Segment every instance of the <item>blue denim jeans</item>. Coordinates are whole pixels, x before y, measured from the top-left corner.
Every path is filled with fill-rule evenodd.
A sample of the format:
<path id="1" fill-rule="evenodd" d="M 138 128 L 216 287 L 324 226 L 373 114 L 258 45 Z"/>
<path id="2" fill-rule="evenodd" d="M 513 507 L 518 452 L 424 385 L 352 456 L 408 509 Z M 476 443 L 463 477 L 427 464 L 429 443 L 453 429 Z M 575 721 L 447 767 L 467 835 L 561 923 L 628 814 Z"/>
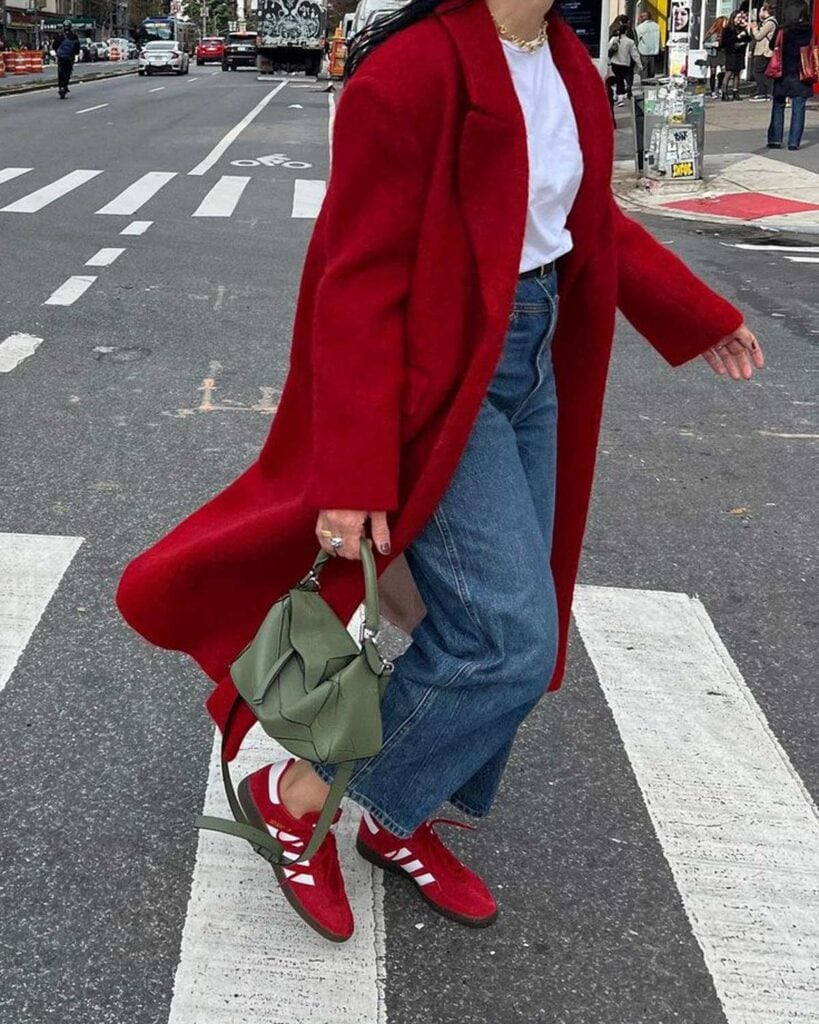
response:
<path id="1" fill-rule="evenodd" d="M 557 406 L 550 347 L 557 319 L 557 281 L 554 275 L 519 281 L 503 353 L 460 463 L 434 515 L 405 554 L 427 611 L 406 653 L 399 658 L 383 702 L 384 746 L 378 755 L 359 763 L 347 791 L 350 797 L 371 812 L 382 825 L 398 836 L 406 837 L 447 800 L 471 816 L 485 816 L 492 804 L 518 727 L 546 690 L 555 664 L 557 645 L 557 610 L 550 565 L 555 483 Z M 318 773 L 327 780 L 333 772 L 323 766 Z"/>
<path id="2" fill-rule="evenodd" d="M 792 104 L 790 126 L 788 138 L 788 147 L 797 148 L 800 144 L 805 125 L 806 109 L 806 97 L 795 96 L 791 98 Z M 786 97 L 775 97 L 772 102 L 771 117 L 768 132 L 768 143 L 774 145 L 782 145 L 784 133 L 785 106 Z"/>

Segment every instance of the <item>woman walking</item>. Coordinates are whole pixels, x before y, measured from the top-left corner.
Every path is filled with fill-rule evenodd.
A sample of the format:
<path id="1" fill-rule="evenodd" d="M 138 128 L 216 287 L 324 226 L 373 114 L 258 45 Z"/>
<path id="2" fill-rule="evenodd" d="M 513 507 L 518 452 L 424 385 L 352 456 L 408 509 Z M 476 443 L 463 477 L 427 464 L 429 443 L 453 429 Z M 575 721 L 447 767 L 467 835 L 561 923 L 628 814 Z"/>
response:
<path id="1" fill-rule="evenodd" d="M 750 37 L 747 27 L 747 15 L 742 11 L 734 11 L 730 15 L 726 26 L 722 34 L 722 47 L 725 53 L 725 63 L 726 71 L 723 86 L 722 98 L 724 101 L 733 100 L 737 101 L 741 100 L 739 89 L 741 72 L 745 69 L 747 49 Z"/>
<path id="2" fill-rule="evenodd" d="M 614 23 L 612 35 L 609 42 L 608 53 L 610 65 L 615 78 L 617 99 L 617 106 L 623 105 L 625 95 L 631 100 L 635 67 L 642 73 L 642 60 L 628 21 L 625 16 L 620 16 Z"/>
<path id="3" fill-rule="evenodd" d="M 613 140 L 605 89 L 584 47 L 546 0 L 414 0 L 374 28 L 352 51 L 335 123 L 332 174 L 307 254 L 295 323 L 289 373 L 275 420 L 259 458 L 239 479 L 130 564 L 120 585 L 118 603 L 127 620 L 154 644 L 191 653 L 216 684 L 207 706 L 221 728 L 236 695 L 227 667 L 252 637 L 270 607 L 311 565 L 317 544 L 338 558 L 322 576 L 322 594 L 345 622 L 363 597 L 358 542 L 369 534 L 380 574 L 408 567 L 427 609 L 385 692 L 382 752 L 358 764 L 347 793 L 364 811 L 356 844 L 362 857 L 403 874 L 435 910 L 467 926 L 484 927 L 496 918 L 495 899 L 479 875 L 455 859 L 430 818 L 446 801 L 479 819 L 492 807 L 517 730 L 545 691 L 558 688 L 564 671 L 571 603 L 586 518 L 616 307 L 673 366 L 702 355 L 713 371 L 739 380 L 763 365 L 762 351 L 739 311 L 697 279 L 673 253 L 618 210 L 610 191 Z M 258 814 L 292 857 L 305 847 L 325 799 L 332 768 L 288 759 L 256 770 L 245 784 Z M 354 926 L 331 834 L 315 857 L 290 875 L 284 894 L 310 926 L 335 942 L 349 938 Z M 255 719 L 245 705 L 225 738 L 230 757 Z"/>
<path id="4" fill-rule="evenodd" d="M 790 99 L 792 107 L 788 140 L 788 149 L 794 151 L 799 149 L 805 124 L 806 103 L 813 91 L 813 82 L 804 82 L 801 78 L 801 48 L 810 44 L 812 36 L 808 3 L 800 2 L 792 6 L 784 23 L 781 43 L 782 51 L 782 76 L 773 82 L 773 99 L 767 144 L 769 148 L 781 148 L 783 144 L 786 100 Z"/>

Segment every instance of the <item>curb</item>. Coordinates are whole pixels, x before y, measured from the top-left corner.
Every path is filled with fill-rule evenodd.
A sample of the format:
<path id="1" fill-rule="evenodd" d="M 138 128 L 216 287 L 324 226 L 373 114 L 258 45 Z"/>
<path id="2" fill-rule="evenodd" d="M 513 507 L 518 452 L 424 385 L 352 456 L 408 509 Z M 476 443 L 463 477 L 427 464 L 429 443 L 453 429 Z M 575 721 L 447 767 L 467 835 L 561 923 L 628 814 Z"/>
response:
<path id="1" fill-rule="evenodd" d="M 23 83 L 17 86 L 11 85 L 0 86 L 0 98 L 9 95 L 16 95 L 49 89 L 57 89 L 57 79 L 46 81 L 41 80 L 33 82 Z M 105 73 L 84 76 L 74 79 L 71 85 L 76 85 L 113 78 L 120 77 L 131 74 L 136 74 L 136 67 L 132 68 L 122 69 Z"/>

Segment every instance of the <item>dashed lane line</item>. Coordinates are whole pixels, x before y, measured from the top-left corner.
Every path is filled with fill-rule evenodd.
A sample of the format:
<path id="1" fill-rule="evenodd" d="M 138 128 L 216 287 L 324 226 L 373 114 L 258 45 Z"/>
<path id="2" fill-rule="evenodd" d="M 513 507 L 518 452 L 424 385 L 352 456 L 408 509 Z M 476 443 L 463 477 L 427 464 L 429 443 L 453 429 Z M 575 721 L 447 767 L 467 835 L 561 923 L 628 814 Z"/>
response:
<path id="1" fill-rule="evenodd" d="M 701 603 L 684 594 L 580 586 L 574 602 L 575 619 L 622 738 L 655 829 L 729 1024 L 801 1024 L 814 1019 L 819 998 L 819 819 L 817 809 L 776 738 Z"/>
<path id="2" fill-rule="evenodd" d="M 150 93 L 154 93 L 160 91 L 162 91 L 167 87 L 163 86 L 158 86 L 147 91 Z"/>
<path id="3" fill-rule="evenodd" d="M 103 103 L 90 107 L 81 109 L 74 112 L 77 114 L 82 114 L 94 111 L 105 108 L 110 104 L 106 103 Z"/>
<path id="4" fill-rule="evenodd" d="M 28 214 L 38 212 L 51 203 L 86 183 L 102 173 L 102 171 L 81 169 L 74 171 L 2 208 L 0 212 L 21 213 Z"/>
<path id="5" fill-rule="evenodd" d="M 0 592 L 0 690 L 4 689 L 19 659 L 72 560 L 84 539 L 80 537 L 0 533 L 0 578 L 3 582 Z"/>
<path id="6" fill-rule="evenodd" d="M 23 361 L 32 355 L 43 341 L 41 337 L 23 333 L 14 333 L 6 338 L 0 345 L 0 373 L 9 373 Z"/>
<path id="7" fill-rule="evenodd" d="M 152 171 L 144 174 L 103 207 L 95 212 L 99 215 L 133 215 L 162 188 L 170 181 L 177 176 L 176 172 L 160 172 Z"/>
<path id="8" fill-rule="evenodd" d="M 94 267 L 106 267 L 111 265 L 125 250 L 124 248 L 102 248 L 96 253 L 86 262 L 85 266 Z"/>
<path id="9" fill-rule="evenodd" d="M 288 83 L 285 79 L 259 101 L 256 106 L 229 131 L 225 135 L 202 161 L 187 173 L 193 176 L 203 176 L 219 159 L 241 133 L 275 97 Z"/>
<path id="10" fill-rule="evenodd" d="M 45 301 L 44 305 L 68 306 L 72 304 L 84 294 L 98 278 L 96 276 L 86 275 L 77 275 L 71 277 L 66 281 Z"/>
<path id="11" fill-rule="evenodd" d="M 6 168 L 0 168 L 0 184 L 10 181 L 33 170 L 33 168 L 8 167 Z"/>
<path id="12" fill-rule="evenodd" d="M 119 232 L 120 235 L 129 236 L 139 236 L 144 234 L 154 222 L 152 221 L 133 221 Z"/>

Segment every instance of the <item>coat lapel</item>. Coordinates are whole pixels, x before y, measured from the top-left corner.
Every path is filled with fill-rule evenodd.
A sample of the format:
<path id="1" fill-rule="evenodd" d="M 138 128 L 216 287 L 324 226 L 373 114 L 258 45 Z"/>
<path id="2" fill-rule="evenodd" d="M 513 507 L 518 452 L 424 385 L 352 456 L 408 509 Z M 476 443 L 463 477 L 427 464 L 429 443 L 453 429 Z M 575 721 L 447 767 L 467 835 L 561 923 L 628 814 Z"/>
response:
<path id="1" fill-rule="evenodd" d="M 484 0 L 475 0 L 465 5 L 459 0 L 450 1 L 438 8 L 438 17 L 451 38 L 458 56 L 467 90 L 468 106 L 459 145 L 458 190 L 476 260 L 482 294 L 490 317 L 506 317 L 510 306 L 522 247 L 528 201 L 528 163 L 524 120 L 498 36 Z"/>

